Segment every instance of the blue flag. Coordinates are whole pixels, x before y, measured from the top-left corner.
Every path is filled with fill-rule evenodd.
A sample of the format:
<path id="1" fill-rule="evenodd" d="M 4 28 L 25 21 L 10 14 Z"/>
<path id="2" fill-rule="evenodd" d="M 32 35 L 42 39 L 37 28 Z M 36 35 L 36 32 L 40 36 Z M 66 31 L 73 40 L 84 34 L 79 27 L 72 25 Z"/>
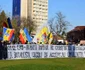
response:
<path id="1" fill-rule="evenodd" d="M 2 39 L 4 38 L 0 37 L 0 41 L 4 40 Z"/>
<path id="2" fill-rule="evenodd" d="M 13 29 L 12 28 L 12 25 L 10 19 L 11 18 L 7 18 L 7 20 L 9 28 Z"/>
<path id="3" fill-rule="evenodd" d="M 32 39 L 28 32 L 27 28 L 24 28 L 24 31 L 26 35 L 28 42 L 31 42 L 32 40 Z"/>

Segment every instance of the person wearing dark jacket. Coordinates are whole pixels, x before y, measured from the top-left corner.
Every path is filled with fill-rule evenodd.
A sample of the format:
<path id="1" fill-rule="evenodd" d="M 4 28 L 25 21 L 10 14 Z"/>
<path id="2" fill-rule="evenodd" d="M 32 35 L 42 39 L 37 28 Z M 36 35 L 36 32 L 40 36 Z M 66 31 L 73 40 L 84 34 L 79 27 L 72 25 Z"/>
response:
<path id="1" fill-rule="evenodd" d="M 3 51 L 2 53 L 3 49 L 2 42 L 0 40 L 0 61 L 3 57 Z"/>
<path id="2" fill-rule="evenodd" d="M 4 41 L 3 44 L 4 49 L 3 52 L 3 56 L 5 60 L 7 57 L 7 47 L 8 41 Z"/>

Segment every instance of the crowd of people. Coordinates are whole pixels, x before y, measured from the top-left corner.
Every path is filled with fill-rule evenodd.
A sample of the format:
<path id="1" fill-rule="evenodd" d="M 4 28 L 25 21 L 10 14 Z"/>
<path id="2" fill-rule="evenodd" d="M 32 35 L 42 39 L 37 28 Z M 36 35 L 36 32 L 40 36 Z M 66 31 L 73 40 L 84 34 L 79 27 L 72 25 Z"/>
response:
<path id="1" fill-rule="evenodd" d="M 21 44 L 20 40 L 19 42 L 17 42 L 15 40 L 11 42 L 9 41 L 1 41 L 0 39 L 0 59 L 7 59 L 7 45 L 14 44 Z M 75 45 L 74 41 L 73 43 L 71 42 L 67 43 L 65 42 L 61 43 L 63 42 L 53 41 L 52 44 L 55 45 Z M 37 44 L 39 43 L 33 43 L 35 42 L 28 43 L 28 42 L 27 40 L 25 44 Z M 38 44 L 42 44 L 43 43 L 41 43 Z"/>
<path id="2" fill-rule="evenodd" d="M 9 42 L 7 41 L 2 41 L 4 42 L 0 41 L 0 59 L 6 59 L 7 57 L 7 44 L 9 44 Z"/>

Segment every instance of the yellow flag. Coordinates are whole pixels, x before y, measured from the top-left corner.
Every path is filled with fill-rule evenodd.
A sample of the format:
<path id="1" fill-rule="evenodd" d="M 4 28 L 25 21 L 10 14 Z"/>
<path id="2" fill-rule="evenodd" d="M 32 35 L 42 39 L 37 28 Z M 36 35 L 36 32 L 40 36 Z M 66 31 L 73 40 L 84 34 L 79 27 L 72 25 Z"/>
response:
<path id="1" fill-rule="evenodd" d="M 50 33 L 49 40 L 49 44 L 51 44 L 53 39 L 53 35 L 54 34 Z"/>
<path id="2" fill-rule="evenodd" d="M 50 31 L 47 26 L 44 26 L 36 36 L 38 43 L 42 42 L 44 45 L 47 41 L 47 39 L 49 32 L 50 34 Z"/>

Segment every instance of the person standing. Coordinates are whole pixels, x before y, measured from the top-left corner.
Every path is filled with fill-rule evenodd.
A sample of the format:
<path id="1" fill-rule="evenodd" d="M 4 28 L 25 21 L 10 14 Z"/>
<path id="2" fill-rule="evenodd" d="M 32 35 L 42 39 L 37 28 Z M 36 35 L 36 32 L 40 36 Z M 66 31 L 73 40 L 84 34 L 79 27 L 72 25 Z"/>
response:
<path id="1" fill-rule="evenodd" d="M 3 49 L 2 42 L 0 40 L 0 59 L 1 61 L 3 54 L 2 56 L 3 51 L 2 53 Z"/>

